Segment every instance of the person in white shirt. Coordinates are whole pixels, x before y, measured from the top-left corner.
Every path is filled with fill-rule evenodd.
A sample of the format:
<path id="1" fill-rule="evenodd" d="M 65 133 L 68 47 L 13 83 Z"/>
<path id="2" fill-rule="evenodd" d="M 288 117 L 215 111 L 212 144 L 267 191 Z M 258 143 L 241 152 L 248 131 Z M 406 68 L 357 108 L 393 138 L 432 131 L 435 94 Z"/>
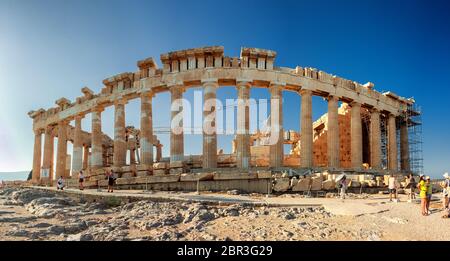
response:
<path id="1" fill-rule="evenodd" d="M 345 176 L 339 181 L 340 193 L 340 197 L 341 199 L 345 199 L 345 197 L 347 186 L 346 176 Z"/>
<path id="2" fill-rule="evenodd" d="M 63 190 L 64 186 L 64 180 L 62 176 L 60 176 L 60 177 L 57 181 L 57 190 Z"/>
<path id="3" fill-rule="evenodd" d="M 441 186 L 443 190 L 442 194 L 443 196 L 443 205 L 444 211 L 448 211 L 449 209 L 449 203 L 450 185 L 450 177 L 448 173 L 447 172 L 442 176 L 445 178 L 441 185 Z"/>
<path id="4" fill-rule="evenodd" d="M 397 200 L 397 183 L 396 179 L 392 173 L 389 178 L 388 185 L 388 189 L 390 197 L 390 202 L 392 202 L 392 196 L 394 195 L 395 200 Z"/>
<path id="5" fill-rule="evenodd" d="M 84 190 L 83 182 L 84 184 L 84 178 L 85 178 L 82 170 L 80 170 L 79 173 L 79 188 L 80 190 Z"/>

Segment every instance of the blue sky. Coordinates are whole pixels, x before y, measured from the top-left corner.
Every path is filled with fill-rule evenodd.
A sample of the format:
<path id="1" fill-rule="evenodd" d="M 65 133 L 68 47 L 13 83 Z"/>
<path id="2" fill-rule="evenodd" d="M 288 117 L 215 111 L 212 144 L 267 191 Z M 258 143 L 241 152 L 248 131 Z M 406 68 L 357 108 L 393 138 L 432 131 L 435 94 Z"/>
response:
<path id="1" fill-rule="evenodd" d="M 310 66 L 362 83 L 372 81 L 378 91 L 390 90 L 402 96 L 414 97 L 423 110 L 424 161 L 426 173 L 437 176 L 450 168 L 449 136 L 450 94 L 450 5 L 444 1 L 245 1 L 46 1 L 0 0 L 0 171 L 31 170 L 33 145 L 32 121 L 26 116 L 29 110 L 54 106 L 54 101 L 62 96 L 72 99 L 81 95 L 80 89 L 86 85 L 98 93 L 103 79 L 121 72 L 136 70 L 136 61 L 151 56 L 159 62 L 159 55 L 169 51 L 211 45 L 224 45 L 226 55 L 238 56 L 241 46 L 265 48 L 277 51 L 276 65 L 289 67 Z M 154 126 L 163 126 L 169 118 L 167 102 L 168 94 L 160 94 L 154 100 Z M 139 126 L 139 100 L 133 100 L 127 106 L 126 120 L 128 125 Z M 294 110 L 284 117 L 284 128 L 299 130 L 299 110 Z M 299 96 L 285 92 L 283 109 L 299 108 Z M 113 108 L 103 112 L 103 130 L 112 136 Z M 201 146 L 195 145 L 202 137 L 193 137 L 186 140 L 186 154 L 201 152 Z M 326 112 L 326 102 L 316 97 L 313 101 L 315 119 Z M 236 97 L 234 88 L 222 88 L 218 94 L 221 99 Z M 230 137 L 219 137 L 219 145 L 227 151 L 231 150 Z M 268 95 L 267 90 L 251 90 L 252 99 Z M 90 116 L 83 120 L 83 129 L 90 131 Z M 168 153 L 168 137 L 160 137 L 165 142 L 164 155 Z M 192 98 L 192 90 L 185 95 Z"/>

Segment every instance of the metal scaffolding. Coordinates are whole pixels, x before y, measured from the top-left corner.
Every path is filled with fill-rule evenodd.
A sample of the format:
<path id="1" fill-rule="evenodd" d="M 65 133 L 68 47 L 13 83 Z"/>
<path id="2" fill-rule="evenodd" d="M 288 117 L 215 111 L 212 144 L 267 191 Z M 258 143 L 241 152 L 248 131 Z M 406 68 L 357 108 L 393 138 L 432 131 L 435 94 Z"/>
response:
<path id="1" fill-rule="evenodd" d="M 381 168 L 384 169 L 388 169 L 388 133 L 387 122 L 387 118 L 384 114 L 380 114 L 380 124 L 381 144 Z"/>
<path id="2" fill-rule="evenodd" d="M 421 107 L 414 104 L 408 106 L 407 112 L 408 132 L 409 151 L 410 163 L 410 167 L 412 172 L 417 175 L 424 174 L 423 159 L 423 155 L 422 126 L 422 121 L 421 116 L 422 114 Z"/>

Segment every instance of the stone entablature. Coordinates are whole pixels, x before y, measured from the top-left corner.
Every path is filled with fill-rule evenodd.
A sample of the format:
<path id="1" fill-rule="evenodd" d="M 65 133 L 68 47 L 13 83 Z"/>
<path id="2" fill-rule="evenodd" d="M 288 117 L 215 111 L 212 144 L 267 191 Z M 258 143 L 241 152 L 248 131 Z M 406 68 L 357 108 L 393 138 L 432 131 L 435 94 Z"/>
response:
<path id="1" fill-rule="evenodd" d="M 220 86 L 235 86 L 238 79 L 250 79 L 252 86 L 270 88 L 270 84 L 275 81 L 285 83 L 283 89 L 297 92 L 304 88 L 313 91 L 314 95 L 325 96 L 332 95 L 346 101 L 356 101 L 367 107 L 375 107 L 382 111 L 398 115 L 405 111 L 407 105 L 415 102 L 411 99 L 405 99 L 391 92 L 383 93 L 378 92 L 373 89 L 373 84 L 365 85 L 320 71 L 313 68 L 304 68 L 298 66 L 294 69 L 289 68 L 271 67 L 269 60 L 275 58 L 276 52 L 253 48 L 242 48 L 241 58 L 230 58 L 234 63 L 226 64 L 223 54 L 223 47 L 207 47 L 173 52 L 161 55 L 164 68 L 159 75 L 155 62 L 150 58 L 139 62 L 140 71 L 133 73 L 122 73 L 104 80 L 104 87 L 99 94 L 95 94 L 86 87 L 82 89 L 84 96 L 79 98 L 73 103 L 66 99 L 58 99 L 59 107 L 46 110 L 32 111 L 29 115 L 35 120 L 33 129 L 40 129 L 64 119 L 71 120 L 79 113 L 89 113 L 93 107 L 100 105 L 111 106 L 116 99 L 123 97 L 130 99 L 138 98 L 141 92 L 150 90 L 156 92 L 168 91 L 168 87 L 175 82 L 183 84 L 186 88 L 200 86 L 203 78 L 216 78 Z M 180 63 L 184 65 L 184 58 L 188 62 L 191 57 L 191 65 L 195 64 L 192 59 L 196 59 L 195 68 L 187 66 L 187 70 L 171 70 L 172 66 Z M 240 66 L 244 57 L 250 58 L 249 67 Z M 266 70 L 256 65 L 263 63 L 260 59 L 265 58 Z M 197 62 L 205 57 L 205 64 Z M 253 69 L 252 59 L 256 59 L 255 65 Z M 143 73 L 147 68 L 149 73 Z"/>

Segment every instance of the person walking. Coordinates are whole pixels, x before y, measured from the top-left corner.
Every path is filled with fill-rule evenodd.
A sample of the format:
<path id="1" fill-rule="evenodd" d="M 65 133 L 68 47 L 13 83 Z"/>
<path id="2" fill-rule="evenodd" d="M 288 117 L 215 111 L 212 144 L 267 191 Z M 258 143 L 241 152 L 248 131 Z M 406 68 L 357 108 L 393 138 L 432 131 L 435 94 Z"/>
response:
<path id="1" fill-rule="evenodd" d="M 427 200 L 426 196 L 427 188 L 425 182 L 424 176 L 422 175 L 420 175 L 420 179 L 417 185 L 417 187 L 419 190 L 419 196 L 421 200 L 421 213 L 423 216 L 427 216 L 428 214 L 426 211 L 426 200 Z"/>
<path id="2" fill-rule="evenodd" d="M 391 173 L 388 181 L 389 199 L 390 202 L 392 202 L 392 196 L 393 194 L 395 199 L 397 202 L 397 181 L 393 174 Z"/>
<path id="3" fill-rule="evenodd" d="M 84 190 L 84 185 L 83 187 L 84 179 L 85 179 L 84 174 L 82 170 L 80 170 L 79 173 L 79 188 L 80 190 Z"/>
<path id="4" fill-rule="evenodd" d="M 346 176 L 344 175 L 342 179 L 339 182 L 340 193 L 340 197 L 341 199 L 345 199 L 345 197 L 347 186 Z"/>

